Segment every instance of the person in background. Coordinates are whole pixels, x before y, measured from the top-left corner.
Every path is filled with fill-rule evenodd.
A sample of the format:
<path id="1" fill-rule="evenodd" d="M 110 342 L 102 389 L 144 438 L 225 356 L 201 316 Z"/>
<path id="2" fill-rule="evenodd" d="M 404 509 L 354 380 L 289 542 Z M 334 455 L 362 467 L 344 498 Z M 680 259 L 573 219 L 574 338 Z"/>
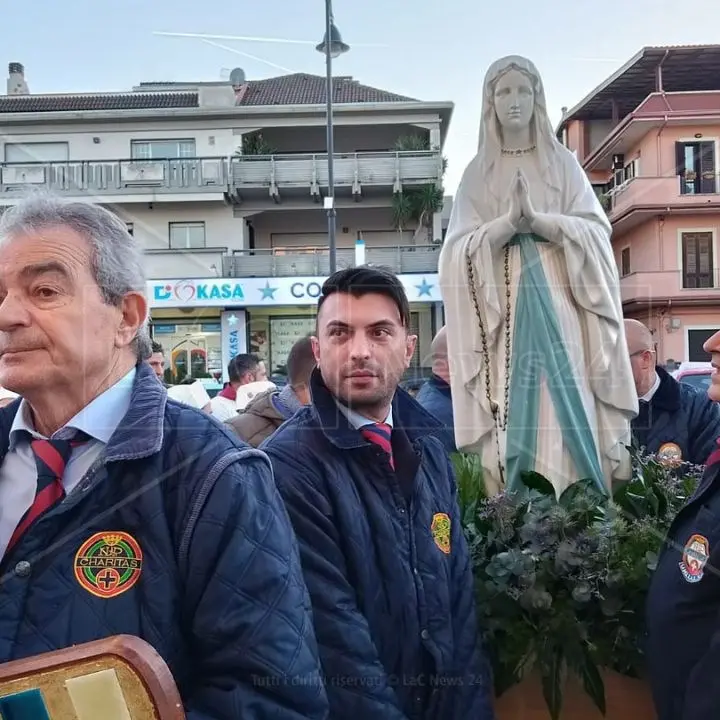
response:
<path id="1" fill-rule="evenodd" d="M 678 513 L 669 530 L 652 578 L 646 609 L 648 635 L 645 652 L 658 720 L 718 720 L 720 705 L 720 685 L 717 680 L 720 663 L 720 581 L 717 570 L 720 566 L 720 448 L 716 442 L 713 452 L 707 459 L 705 471 L 698 487 L 684 508 Z M 713 371 L 708 395 L 715 403 L 720 402 L 720 331 L 706 341 L 704 348 L 711 356 Z"/>
<path id="2" fill-rule="evenodd" d="M 450 376 L 446 328 L 443 326 L 432 340 L 431 347 L 432 376 L 424 382 L 415 399 L 442 423 L 446 430 L 442 440 L 449 453 L 456 452 L 453 411 L 450 383 Z"/>
<path id="3" fill-rule="evenodd" d="M 296 413 L 261 446 L 272 461 L 277 481 L 300 543 L 304 574 L 312 598 L 314 619 L 332 718 L 399 720 L 490 720 L 494 717 L 492 684 L 477 625 L 470 558 L 461 523 L 455 479 L 447 453 L 438 437 L 441 424 L 398 386 L 414 354 L 416 337 L 409 334 L 410 308 L 402 283 L 391 272 L 361 265 L 334 273 L 325 283 L 318 303 L 317 336 L 312 342 L 317 366 L 310 379 L 312 404 Z"/>
<path id="4" fill-rule="evenodd" d="M 257 447 L 298 410 L 311 402 L 309 387 L 311 373 L 315 367 L 315 361 L 311 339 L 307 336 L 297 341 L 291 348 L 287 361 L 288 383 L 281 391 L 273 390 L 257 396 L 242 412 L 226 422 L 230 428 L 243 440 L 252 446 Z"/>
<path id="5" fill-rule="evenodd" d="M 639 321 L 628 319 L 624 323 L 636 391 L 640 402 L 639 414 L 632 422 L 632 431 L 637 444 L 651 454 L 656 454 L 660 460 L 673 464 L 685 462 L 703 466 L 715 447 L 715 441 L 720 435 L 720 406 L 709 398 L 706 392 L 677 381 L 665 370 L 656 364 L 656 356 L 652 335 L 649 329 Z"/>
<path id="6" fill-rule="evenodd" d="M 237 415 L 237 389 L 243 385 L 267 380 L 267 372 L 263 361 L 256 354 L 239 354 L 228 362 L 228 373 L 229 381 L 225 386 L 211 401 L 211 414 L 223 423 Z"/>
<path id="7" fill-rule="evenodd" d="M 159 342 L 152 341 L 151 350 L 152 348 L 152 353 L 148 361 L 148 363 L 153 369 L 156 375 L 166 388 L 170 386 L 165 380 L 164 370 L 165 372 L 165 360 L 163 347 Z"/>
<path id="8" fill-rule="evenodd" d="M 38 196 L 7 209 L 0 220 L 0 384 L 23 396 L 0 411 L 0 553 L 4 569 L 0 582 L 0 663 L 120 634 L 137 635 L 153 646 L 168 664 L 180 691 L 187 720 L 234 720 L 241 718 L 325 719 L 327 711 L 308 596 L 293 530 L 275 485 L 268 457 L 244 445 L 205 413 L 170 400 L 147 361 L 151 354 L 142 249 L 121 220 L 100 205 Z"/>

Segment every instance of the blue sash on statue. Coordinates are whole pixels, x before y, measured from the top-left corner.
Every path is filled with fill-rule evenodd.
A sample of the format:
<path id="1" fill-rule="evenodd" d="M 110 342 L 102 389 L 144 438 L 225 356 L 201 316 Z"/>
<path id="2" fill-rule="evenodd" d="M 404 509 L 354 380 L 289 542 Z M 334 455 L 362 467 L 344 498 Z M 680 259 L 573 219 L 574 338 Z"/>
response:
<path id="1" fill-rule="evenodd" d="M 560 427 L 563 441 L 579 473 L 578 479 L 593 479 L 602 493 L 608 494 L 594 437 L 578 387 L 537 247 L 537 242 L 548 242 L 535 234 L 516 234 L 510 244 L 520 246 L 521 272 L 517 293 L 513 335 L 506 459 L 506 486 L 510 491 L 522 489 L 521 474 L 534 469 L 536 452 L 541 382 L 546 382 Z"/>

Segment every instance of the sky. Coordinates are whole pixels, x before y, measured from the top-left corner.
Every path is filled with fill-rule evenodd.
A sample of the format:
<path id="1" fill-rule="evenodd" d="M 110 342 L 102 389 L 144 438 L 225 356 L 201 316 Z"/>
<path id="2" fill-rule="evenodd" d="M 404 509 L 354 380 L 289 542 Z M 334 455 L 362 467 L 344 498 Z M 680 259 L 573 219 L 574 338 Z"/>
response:
<path id="1" fill-rule="evenodd" d="M 490 63 L 507 54 L 523 54 L 535 63 L 543 78 L 552 121 L 558 123 L 562 106 L 572 107 L 605 78 L 646 45 L 718 43 L 719 0 L 692 0 L 692 12 L 679 0 L 507 0 L 503 1 L 451 0 L 333 0 L 335 23 L 352 50 L 335 61 L 334 74 L 353 77 L 362 83 L 426 101 L 451 101 L 456 105 L 444 151 L 449 161 L 445 190 L 452 194 L 477 146 L 482 80 Z M 235 52 L 199 40 L 156 36 L 154 32 L 199 33 L 289 39 L 320 42 L 324 31 L 324 2 L 320 0 L 202 0 L 38 0 L 14 4 L 4 14 L 0 35 L 5 71 L 9 62 L 22 62 L 31 92 L 124 91 L 144 81 L 208 81 L 226 79 L 231 68 L 243 67 L 249 80 L 276 76 L 287 71 L 324 74 L 324 58 L 309 44 L 217 41 Z"/>

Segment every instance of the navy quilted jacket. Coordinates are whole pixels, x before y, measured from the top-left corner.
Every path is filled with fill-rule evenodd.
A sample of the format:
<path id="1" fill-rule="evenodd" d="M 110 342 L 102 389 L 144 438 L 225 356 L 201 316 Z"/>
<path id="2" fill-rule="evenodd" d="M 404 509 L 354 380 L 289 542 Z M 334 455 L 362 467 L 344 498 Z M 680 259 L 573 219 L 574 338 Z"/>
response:
<path id="1" fill-rule="evenodd" d="M 393 402 L 395 474 L 380 448 L 365 441 L 339 411 L 317 370 L 312 377 L 312 405 L 300 411 L 261 446 L 271 458 L 277 482 L 298 536 L 305 577 L 311 595 L 315 625 L 332 717 L 338 720 L 366 719 L 487 720 L 493 717 L 490 673 L 478 637 L 469 554 L 462 531 L 456 499 L 456 487 L 450 462 L 439 438 L 442 426 L 406 393 L 399 389 Z"/>
<path id="2" fill-rule="evenodd" d="M 269 460 L 261 453 L 248 447 L 204 413 L 170 400 L 148 365 L 140 365 L 137 373 L 130 409 L 95 466 L 60 506 L 41 517 L 3 559 L 0 569 L 0 663 L 121 633 L 139 636 L 154 646 L 170 666 L 185 703 L 188 720 L 229 720 L 326 718 L 328 704 L 322 687 L 307 590 L 302 579 L 299 558 L 289 519 L 274 485 Z M 126 561 L 121 572 L 129 589 L 112 597 L 102 597 L 96 589 L 117 587 L 118 577 L 82 566 L 114 553 Z M 0 457 L 7 453 L 9 429 L 19 401 L 0 410 Z M 118 551 L 102 539 L 84 548 L 95 533 L 126 533 L 130 540 Z"/>

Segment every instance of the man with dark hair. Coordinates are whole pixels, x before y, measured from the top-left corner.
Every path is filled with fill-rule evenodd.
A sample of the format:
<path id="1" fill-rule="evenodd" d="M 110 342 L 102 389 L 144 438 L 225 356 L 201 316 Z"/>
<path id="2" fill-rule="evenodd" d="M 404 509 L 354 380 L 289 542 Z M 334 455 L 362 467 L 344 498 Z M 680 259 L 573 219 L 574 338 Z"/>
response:
<path id="1" fill-rule="evenodd" d="M 296 342 L 292 347 L 287 359 L 288 383 L 281 391 L 269 390 L 255 397 L 244 410 L 226 422 L 238 436 L 253 447 L 257 447 L 298 410 L 310 402 L 309 382 L 311 374 L 315 366 L 315 360 L 310 337 L 305 337 Z"/>
<path id="2" fill-rule="evenodd" d="M 491 720 L 493 713 L 490 672 L 481 647 L 476 620 L 470 559 L 462 529 L 453 470 L 439 437 L 444 429 L 437 420 L 397 386 L 415 351 L 416 337 L 409 334 L 409 304 L 402 284 L 392 272 L 365 266 L 338 271 L 325 282 L 318 305 L 317 334 L 312 343 L 318 368 L 311 375 L 312 403 L 290 419 L 262 446 L 273 464 L 277 485 L 285 501 L 300 544 L 304 575 L 311 595 L 315 628 L 333 717 L 442 720 Z"/>
<path id="3" fill-rule="evenodd" d="M 152 368 L 159 380 L 167 387 L 164 376 L 165 364 L 164 350 L 162 345 L 156 341 L 152 341 L 151 345 L 152 353 L 148 361 L 148 363 Z"/>
<path id="4" fill-rule="evenodd" d="M 228 373 L 229 381 L 221 391 L 211 400 L 211 413 L 220 421 L 227 421 L 237 415 L 237 389 L 243 385 L 267 380 L 267 372 L 263 361 L 256 354 L 239 354 L 230 360 L 228 367 Z"/>

